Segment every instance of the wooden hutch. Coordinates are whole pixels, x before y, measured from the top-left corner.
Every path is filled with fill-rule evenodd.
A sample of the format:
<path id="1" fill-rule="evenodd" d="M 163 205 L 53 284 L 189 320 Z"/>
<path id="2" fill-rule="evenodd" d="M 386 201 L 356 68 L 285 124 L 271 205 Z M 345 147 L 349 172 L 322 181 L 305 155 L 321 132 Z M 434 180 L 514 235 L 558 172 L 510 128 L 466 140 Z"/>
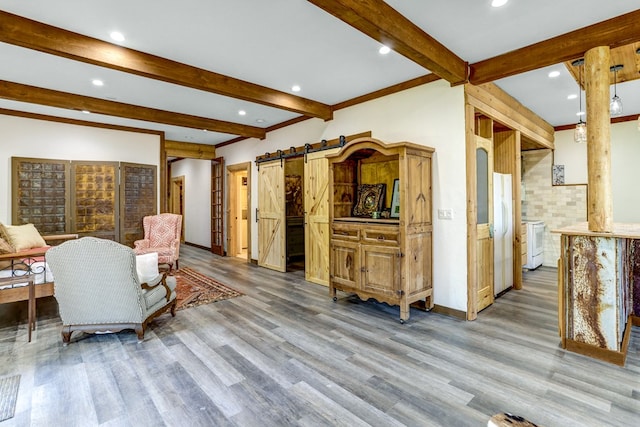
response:
<path id="1" fill-rule="evenodd" d="M 432 281 L 432 227 L 431 158 L 434 148 L 404 142 L 389 144 L 370 138 L 362 138 L 350 142 L 337 153 L 327 156 L 329 164 L 330 230 L 330 296 L 337 301 L 336 290 L 352 293 L 365 300 L 370 298 L 393 305 L 400 305 L 400 323 L 410 318 L 409 305 L 418 301 L 417 305 L 426 309 L 433 308 Z M 382 214 L 363 214 L 361 203 L 368 204 L 358 198 L 364 187 L 384 183 L 386 196 L 380 207 L 374 209 Z M 397 193 L 396 202 L 392 203 L 394 184 Z"/>

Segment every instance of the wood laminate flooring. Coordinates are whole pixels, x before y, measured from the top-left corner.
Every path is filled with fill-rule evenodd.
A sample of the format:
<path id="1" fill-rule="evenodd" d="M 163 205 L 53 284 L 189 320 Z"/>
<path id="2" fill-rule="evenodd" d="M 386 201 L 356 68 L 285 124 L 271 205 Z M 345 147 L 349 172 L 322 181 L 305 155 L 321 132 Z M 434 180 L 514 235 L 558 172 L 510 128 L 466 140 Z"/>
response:
<path id="1" fill-rule="evenodd" d="M 168 313 L 153 321 L 142 344 L 132 331 L 102 335 L 73 334 L 71 344 L 63 348 L 60 335 L 61 325 L 54 298 L 39 299 L 37 327 L 31 344 L 27 342 L 26 302 L 0 305 L 0 376 L 22 374 L 15 416 L 0 427 L 25 426 L 485 426 L 493 413 L 512 412 L 543 426 L 640 426 L 640 330 L 634 328 L 625 368 L 619 367 L 560 349 L 556 313 L 556 270 L 544 268 L 524 273 L 525 289 L 506 293 L 472 323 L 412 308 L 410 321 L 401 326 L 397 308 L 340 294 L 337 303 L 329 298 L 327 288 L 304 281 L 302 272 L 278 273 L 252 265 L 233 257 L 221 258 L 199 249 L 184 245 L 180 262 L 242 291 L 245 296 L 179 311 L 174 319 Z"/>

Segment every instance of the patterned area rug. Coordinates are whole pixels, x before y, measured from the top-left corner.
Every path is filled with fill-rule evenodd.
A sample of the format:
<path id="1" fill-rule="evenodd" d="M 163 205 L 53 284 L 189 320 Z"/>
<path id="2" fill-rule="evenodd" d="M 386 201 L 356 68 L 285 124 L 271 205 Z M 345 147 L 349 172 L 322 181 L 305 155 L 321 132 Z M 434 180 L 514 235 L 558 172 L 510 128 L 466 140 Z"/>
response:
<path id="1" fill-rule="evenodd" d="M 13 376 L 0 379 L 0 422 L 13 417 L 14 415 L 20 380 L 20 375 Z"/>
<path id="2" fill-rule="evenodd" d="M 235 297 L 243 295 L 243 294 L 225 285 L 210 277 L 204 275 L 188 267 L 183 267 L 173 273 L 176 279 L 177 305 L 178 310 L 210 303 Z"/>

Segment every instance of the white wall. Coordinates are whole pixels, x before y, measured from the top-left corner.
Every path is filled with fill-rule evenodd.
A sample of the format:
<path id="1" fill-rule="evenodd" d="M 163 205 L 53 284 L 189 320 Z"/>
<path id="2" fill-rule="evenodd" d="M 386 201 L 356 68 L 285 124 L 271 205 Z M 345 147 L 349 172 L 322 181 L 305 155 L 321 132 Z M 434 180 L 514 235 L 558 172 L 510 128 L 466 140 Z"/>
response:
<path id="1" fill-rule="evenodd" d="M 450 87 L 447 82 L 441 80 L 335 112 L 333 120 L 325 122 L 318 119 L 309 120 L 269 133 L 265 140 L 252 139 L 217 149 L 216 154 L 224 157 L 227 165 L 252 161 L 259 155 L 291 147 L 371 130 L 372 136 L 385 142 L 407 141 L 435 148 L 433 168 L 433 211 L 434 223 L 433 246 L 434 298 L 436 304 L 466 312 L 467 295 L 466 240 L 466 186 L 465 143 L 464 86 Z M 251 251 L 254 257 L 258 256 L 257 225 L 252 217 Z M 258 203 L 257 179 L 253 178 L 251 192 L 252 216 Z M 453 209 L 453 220 L 438 220 L 437 209 Z M 257 169 L 253 162 L 252 175 L 257 178 Z"/>
<path id="2" fill-rule="evenodd" d="M 11 157 L 26 157 L 71 160 L 117 161 L 156 165 L 159 173 L 160 149 L 160 135 L 116 130 L 46 121 L 14 116 L 0 115 L 0 222 L 11 223 Z"/>
<path id="3" fill-rule="evenodd" d="M 615 222 L 623 222 L 640 223 L 640 191 L 638 191 L 638 171 L 640 155 L 640 132 L 635 121 L 630 121 L 611 125 L 611 160 L 612 182 L 613 214 Z M 555 139 L 554 165 L 565 165 L 565 184 L 587 184 L 587 144 L 576 144 L 573 140 L 573 130 L 556 132 Z"/>
<path id="4" fill-rule="evenodd" d="M 185 204 L 183 221 L 185 226 L 185 234 L 184 238 L 185 242 L 196 244 L 210 248 L 211 246 L 211 161 L 207 160 L 186 159 L 172 163 L 171 169 L 171 177 L 184 176 L 184 200 Z"/>

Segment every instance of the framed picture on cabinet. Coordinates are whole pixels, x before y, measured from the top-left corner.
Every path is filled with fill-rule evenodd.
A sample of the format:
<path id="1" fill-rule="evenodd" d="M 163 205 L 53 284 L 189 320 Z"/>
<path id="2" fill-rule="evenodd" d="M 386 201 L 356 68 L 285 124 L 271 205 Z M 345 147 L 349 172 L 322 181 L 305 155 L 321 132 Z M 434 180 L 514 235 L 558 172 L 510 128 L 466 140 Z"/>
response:
<path id="1" fill-rule="evenodd" d="M 374 212 L 380 212 L 384 202 L 386 185 L 382 183 L 380 184 L 362 184 L 357 186 L 357 202 L 353 209 L 353 216 L 360 217 L 371 217 Z"/>
<path id="2" fill-rule="evenodd" d="M 400 208 L 400 199 L 399 201 L 400 196 L 399 191 L 399 179 L 395 179 L 394 181 L 392 195 L 391 203 L 391 207 L 390 218 L 399 218 Z"/>

